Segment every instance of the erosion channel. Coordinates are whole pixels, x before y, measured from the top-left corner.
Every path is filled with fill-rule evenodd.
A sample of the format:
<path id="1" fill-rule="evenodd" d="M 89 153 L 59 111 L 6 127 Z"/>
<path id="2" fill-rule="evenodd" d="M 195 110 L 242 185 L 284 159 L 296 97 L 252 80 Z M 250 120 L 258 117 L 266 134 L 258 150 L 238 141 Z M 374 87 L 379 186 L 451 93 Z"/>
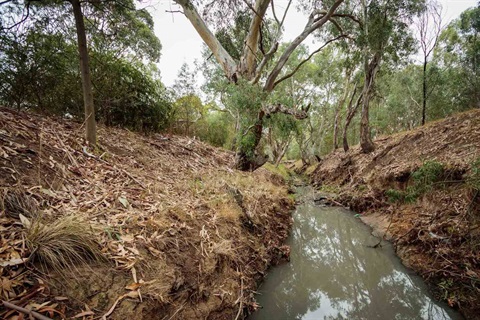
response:
<path id="1" fill-rule="evenodd" d="M 263 308 L 251 315 L 250 320 L 269 319 L 438 319 L 463 319 L 457 312 L 432 298 L 421 278 L 405 267 L 395 254 L 391 245 L 384 241 L 378 248 L 371 248 L 380 241 L 371 234 L 371 229 L 355 217 L 354 213 L 339 207 L 318 206 L 314 201 L 314 189 L 310 187 L 299 187 L 297 191 L 298 206 L 293 216 L 294 220 L 293 230 L 288 242 L 291 247 L 291 261 L 272 269 L 259 290 L 257 301 Z"/>

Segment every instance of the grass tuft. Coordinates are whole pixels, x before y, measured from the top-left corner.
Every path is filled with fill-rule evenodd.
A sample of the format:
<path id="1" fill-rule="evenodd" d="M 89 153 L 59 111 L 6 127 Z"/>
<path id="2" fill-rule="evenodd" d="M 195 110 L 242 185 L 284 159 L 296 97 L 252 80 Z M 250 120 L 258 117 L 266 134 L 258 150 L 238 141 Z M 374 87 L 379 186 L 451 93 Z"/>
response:
<path id="1" fill-rule="evenodd" d="M 32 254 L 32 259 L 39 262 L 43 266 L 51 269 L 63 275 L 67 272 L 81 265 L 87 265 L 88 263 L 105 261 L 106 259 L 101 252 L 93 230 L 90 224 L 78 217 L 74 216 L 66 216 L 58 219 L 52 223 L 46 224 L 42 223 L 41 219 L 35 219 L 27 229 L 27 245 Z"/>
<path id="2" fill-rule="evenodd" d="M 0 191 L 0 210 L 5 212 L 5 215 L 11 218 L 18 219 L 20 214 L 26 217 L 32 217 L 38 214 L 38 206 L 36 202 L 22 189 L 15 188 L 13 189 L 4 189 Z"/>

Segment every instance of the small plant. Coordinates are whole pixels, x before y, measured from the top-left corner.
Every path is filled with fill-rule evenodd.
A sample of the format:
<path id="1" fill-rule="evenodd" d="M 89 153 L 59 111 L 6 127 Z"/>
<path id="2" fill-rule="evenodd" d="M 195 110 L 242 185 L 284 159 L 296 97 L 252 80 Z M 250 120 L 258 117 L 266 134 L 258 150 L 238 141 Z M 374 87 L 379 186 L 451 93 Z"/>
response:
<path id="1" fill-rule="evenodd" d="M 414 190 L 420 194 L 424 193 L 432 189 L 434 184 L 438 182 L 443 178 L 444 168 L 443 164 L 435 161 L 426 161 L 419 169 L 412 173 L 412 178 L 414 182 Z"/>
<path id="2" fill-rule="evenodd" d="M 433 189 L 435 185 L 442 181 L 445 170 L 443 164 L 435 161 L 426 161 L 421 167 L 412 173 L 411 177 L 413 181 L 413 185 L 407 187 L 405 191 L 393 189 L 388 189 L 385 193 L 390 202 L 403 202 L 410 203 L 414 202 L 423 194 Z"/>
<path id="3" fill-rule="evenodd" d="M 99 262 L 105 259 L 101 252 L 93 230 L 89 223 L 78 217 L 74 216 L 61 217 L 52 223 L 46 224 L 39 219 L 33 219 L 32 222 L 22 216 L 22 222 L 27 229 L 26 242 L 29 249 L 32 254 L 31 258 L 41 263 L 44 267 L 48 267 L 54 270 L 60 274 L 64 274 L 79 265 L 85 265 L 91 262 Z"/>
<path id="4" fill-rule="evenodd" d="M 467 183 L 471 186 L 474 191 L 479 192 L 480 190 L 480 158 L 477 158 L 471 165 L 471 172 L 468 177 L 467 179 Z"/>
<path id="5" fill-rule="evenodd" d="M 392 189 L 390 189 L 386 191 L 385 194 L 390 202 L 401 202 L 405 201 L 405 192 L 404 192 L 400 190 Z"/>

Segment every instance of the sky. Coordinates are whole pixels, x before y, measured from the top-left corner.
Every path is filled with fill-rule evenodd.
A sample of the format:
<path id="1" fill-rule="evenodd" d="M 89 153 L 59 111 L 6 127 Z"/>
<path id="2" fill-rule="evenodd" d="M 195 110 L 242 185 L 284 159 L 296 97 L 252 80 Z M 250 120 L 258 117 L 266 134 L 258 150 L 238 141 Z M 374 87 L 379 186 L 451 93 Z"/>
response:
<path id="1" fill-rule="evenodd" d="M 175 5 L 172 0 L 161 0 L 154 5 L 148 8 L 153 17 L 155 26 L 155 33 L 159 38 L 162 44 L 161 57 L 159 67 L 163 83 L 167 86 L 173 85 L 182 64 L 187 63 L 193 67 L 194 59 L 202 60 L 201 51 L 203 43 L 200 37 L 187 19 L 180 13 L 170 13 L 166 11 L 179 10 L 179 6 Z M 284 41 L 292 40 L 295 37 L 302 31 L 306 21 L 305 15 L 296 11 L 295 6 L 292 5 L 285 21 L 285 26 Z M 475 6 L 478 0 L 439 0 L 443 8 L 444 15 L 443 20 L 446 23 L 457 17 L 466 9 Z M 279 11 L 287 6 L 288 0 L 276 0 L 275 4 Z M 309 40 L 306 44 L 312 44 L 314 40 Z"/>

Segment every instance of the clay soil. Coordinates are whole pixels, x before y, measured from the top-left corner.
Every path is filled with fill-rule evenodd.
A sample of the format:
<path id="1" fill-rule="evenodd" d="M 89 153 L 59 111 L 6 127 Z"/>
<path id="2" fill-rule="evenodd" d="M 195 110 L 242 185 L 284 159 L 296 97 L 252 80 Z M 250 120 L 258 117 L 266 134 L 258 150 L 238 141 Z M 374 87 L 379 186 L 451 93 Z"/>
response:
<path id="1" fill-rule="evenodd" d="M 17 112 L 0 107 L 0 188 L 3 202 L 11 200 L 11 194 L 24 195 L 40 214 L 35 215 L 46 226 L 63 216 L 73 215 L 82 217 L 95 232 L 95 240 L 106 260 L 55 271 L 35 260 L 36 254 L 26 246 L 26 226 L 17 212 L 8 212 L 11 205 L 2 203 L 0 217 L 0 243 L 1 299 L 53 318 L 97 319 L 103 317 L 113 319 L 241 319 L 256 308 L 254 292 L 268 267 L 288 257 L 289 248 L 282 245 L 291 225 L 290 211 L 293 205 L 282 179 L 263 169 L 248 173 L 232 170 L 233 154 L 210 146 L 191 138 L 156 134 L 145 136 L 126 130 L 98 127 L 99 145 L 95 150 L 85 148 L 81 123 Z M 0 306 L 0 319 L 22 319 L 22 313 Z"/>
<path id="2" fill-rule="evenodd" d="M 404 263 L 413 269 L 429 283 L 436 297 L 447 302 L 451 306 L 458 309 L 469 319 L 480 319 L 480 197 L 477 190 L 468 183 L 468 178 L 472 172 L 472 163 L 480 157 L 480 109 L 453 116 L 438 122 L 433 122 L 415 130 L 377 139 L 375 143 L 376 148 L 373 153 L 363 155 L 357 145 L 346 153 L 338 149 L 321 161 L 310 177 L 317 187 L 330 191 L 335 191 L 338 195 L 336 200 L 362 214 L 362 220 L 374 228 L 374 232 L 391 240 Z M 412 203 L 393 201 L 386 196 L 388 189 L 403 190 L 412 185 L 411 174 L 429 160 L 444 164 L 443 181 Z"/>

